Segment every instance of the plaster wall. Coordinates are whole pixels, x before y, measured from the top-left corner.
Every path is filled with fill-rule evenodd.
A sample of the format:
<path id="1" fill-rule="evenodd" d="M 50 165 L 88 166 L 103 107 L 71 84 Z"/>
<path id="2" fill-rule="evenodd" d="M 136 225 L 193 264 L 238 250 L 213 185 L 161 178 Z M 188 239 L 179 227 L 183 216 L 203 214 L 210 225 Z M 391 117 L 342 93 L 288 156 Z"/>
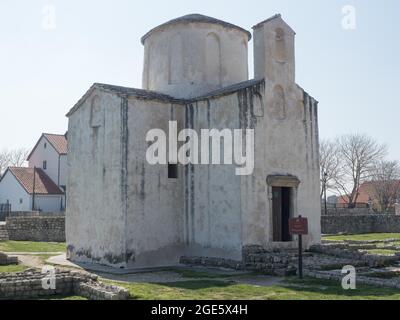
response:
<path id="1" fill-rule="evenodd" d="M 123 191 L 122 178 L 125 174 L 122 168 L 122 147 L 125 137 L 121 127 L 124 105 L 121 97 L 94 89 L 78 110 L 70 116 L 68 140 L 69 145 L 68 166 L 66 227 L 67 245 L 67 255 L 71 260 L 85 262 L 95 262 L 117 266 L 126 266 L 126 248 L 125 244 L 126 234 L 126 201 Z"/>
<path id="2" fill-rule="evenodd" d="M 0 204 L 11 203 L 11 211 L 30 211 L 32 203 L 31 202 L 31 197 L 16 179 L 14 175 L 9 171 L 7 171 L 0 182 Z"/>
<path id="3" fill-rule="evenodd" d="M 241 222 L 240 177 L 235 175 L 235 164 L 226 164 L 197 165 L 188 165 L 185 169 L 184 189 L 185 193 L 184 214 L 183 218 L 185 243 L 187 245 L 186 256 L 198 256 L 219 257 L 240 260 L 242 247 Z M 239 112 L 237 95 L 234 94 L 197 102 L 186 106 L 186 112 L 185 127 L 194 129 L 200 135 L 201 129 L 239 129 Z M 223 144 L 220 148 L 221 160 L 223 162 Z M 210 141 L 210 164 L 212 154 Z"/>
<path id="4" fill-rule="evenodd" d="M 35 195 L 35 209 L 38 210 L 45 212 L 59 212 L 63 210 L 64 208 L 64 196 L 62 195 Z"/>
<path id="5" fill-rule="evenodd" d="M 213 24 L 203 23 L 192 23 L 167 26 L 151 34 L 145 41 L 145 56 L 144 60 L 143 89 L 154 90 L 168 94 L 177 98 L 190 98 L 202 95 L 213 90 L 236 83 L 248 80 L 248 35 L 241 31 Z"/>
<path id="6" fill-rule="evenodd" d="M 155 266 L 177 264 L 183 253 L 183 204 L 184 200 L 183 189 L 184 171 L 179 165 L 178 179 L 168 179 L 168 165 L 164 164 L 150 165 L 146 159 L 146 150 L 151 143 L 146 142 L 146 135 L 150 129 L 162 129 L 168 136 L 170 120 L 178 122 L 178 132 L 183 128 L 184 106 L 170 103 L 160 102 L 153 100 L 141 100 L 131 97 L 128 102 L 128 109 L 126 123 L 128 130 L 127 153 L 127 215 L 126 219 L 127 227 L 127 251 L 130 258 L 129 265 L 134 267 L 149 266 Z"/>
<path id="7" fill-rule="evenodd" d="M 61 155 L 60 158 L 60 171 L 59 186 L 66 186 L 67 178 L 67 155 Z"/>
<path id="8" fill-rule="evenodd" d="M 49 142 L 46 138 L 42 136 L 37 145 L 35 150 L 32 154 L 29 160 L 29 167 L 34 168 L 32 167 L 41 168 L 45 172 L 56 185 L 59 185 L 59 155 L 52 145 Z M 47 164 L 46 169 L 44 169 L 43 164 L 45 160 Z"/>

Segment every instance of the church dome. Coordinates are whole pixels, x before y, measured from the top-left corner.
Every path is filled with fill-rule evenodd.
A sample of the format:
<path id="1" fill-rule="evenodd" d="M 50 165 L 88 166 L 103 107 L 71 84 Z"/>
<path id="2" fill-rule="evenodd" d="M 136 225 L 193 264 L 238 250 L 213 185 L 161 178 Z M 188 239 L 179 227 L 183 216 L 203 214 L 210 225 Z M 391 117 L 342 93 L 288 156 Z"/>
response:
<path id="1" fill-rule="evenodd" d="M 250 32 L 240 27 L 230 23 L 211 17 L 199 14 L 190 14 L 174 19 L 173 19 L 152 29 L 141 38 L 142 45 L 145 41 L 153 32 L 161 30 L 165 27 L 170 26 L 177 24 L 188 23 L 207 23 L 220 25 L 227 28 L 231 28 L 236 29 L 243 32 L 247 34 L 249 42 L 252 36 Z"/>
<path id="2" fill-rule="evenodd" d="M 238 26 L 210 17 L 198 14 L 191 14 L 167 22 L 154 28 L 141 38 L 145 48 L 145 53 L 143 79 L 143 88 L 162 92 L 178 98 L 192 98 L 229 85 L 248 80 L 248 42 L 251 38 L 251 33 Z"/>

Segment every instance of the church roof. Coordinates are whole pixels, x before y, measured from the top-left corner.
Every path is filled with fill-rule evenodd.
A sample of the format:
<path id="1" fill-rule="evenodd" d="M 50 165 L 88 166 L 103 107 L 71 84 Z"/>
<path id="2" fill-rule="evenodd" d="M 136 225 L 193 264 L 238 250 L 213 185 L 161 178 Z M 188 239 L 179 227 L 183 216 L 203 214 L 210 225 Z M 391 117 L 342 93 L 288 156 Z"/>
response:
<path id="1" fill-rule="evenodd" d="M 275 15 L 263 21 L 262 21 L 254 26 L 253 25 L 253 30 L 258 28 L 264 25 L 265 24 L 270 22 L 276 19 L 278 19 L 282 21 L 288 28 L 290 30 L 295 34 L 297 33 L 282 19 L 282 18 L 281 14 L 275 14 Z"/>
<path id="2" fill-rule="evenodd" d="M 258 85 L 264 82 L 264 79 L 258 80 L 253 79 L 212 91 L 204 95 L 190 99 L 180 99 L 155 91 L 127 87 L 98 83 L 93 84 L 89 90 L 85 94 L 66 115 L 68 117 L 74 113 L 92 93 L 96 89 L 123 96 L 133 97 L 146 100 L 155 100 L 163 102 L 181 104 L 183 105 L 192 103 L 198 101 L 212 98 L 227 95 L 246 88 Z"/>
<path id="3" fill-rule="evenodd" d="M 144 44 L 145 40 L 154 32 L 159 30 L 167 26 L 176 24 L 181 23 L 207 23 L 216 24 L 220 25 L 224 27 L 236 29 L 245 33 L 248 35 L 248 40 L 250 40 L 252 36 L 250 32 L 238 26 L 218 19 L 203 15 L 199 14 L 189 14 L 169 21 L 154 28 L 144 35 L 141 40 L 142 44 Z"/>
<path id="4" fill-rule="evenodd" d="M 248 80 L 235 84 L 215 90 L 210 92 L 205 95 L 194 98 L 193 100 L 197 100 L 196 101 L 220 96 L 227 95 L 246 88 L 258 85 L 265 82 L 264 78 L 260 80 L 254 79 L 251 80 Z"/>

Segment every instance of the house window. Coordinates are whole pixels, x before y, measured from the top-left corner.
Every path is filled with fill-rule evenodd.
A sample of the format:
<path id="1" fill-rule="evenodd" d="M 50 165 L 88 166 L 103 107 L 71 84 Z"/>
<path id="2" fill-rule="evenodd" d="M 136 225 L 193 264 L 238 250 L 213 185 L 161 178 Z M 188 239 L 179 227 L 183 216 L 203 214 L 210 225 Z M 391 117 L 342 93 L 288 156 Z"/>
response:
<path id="1" fill-rule="evenodd" d="M 44 149 L 48 148 L 47 147 L 47 143 L 44 143 Z"/>
<path id="2" fill-rule="evenodd" d="M 20 205 L 21 204 L 23 203 L 23 199 L 21 197 L 19 200 Z"/>
<path id="3" fill-rule="evenodd" d="M 176 164 L 168 164 L 168 178 L 171 179 L 177 179 L 178 177 L 178 165 Z"/>
<path id="4" fill-rule="evenodd" d="M 42 166 L 45 171 L 47 168 L 47 161 L 43 161 L 43 166 Z"/>

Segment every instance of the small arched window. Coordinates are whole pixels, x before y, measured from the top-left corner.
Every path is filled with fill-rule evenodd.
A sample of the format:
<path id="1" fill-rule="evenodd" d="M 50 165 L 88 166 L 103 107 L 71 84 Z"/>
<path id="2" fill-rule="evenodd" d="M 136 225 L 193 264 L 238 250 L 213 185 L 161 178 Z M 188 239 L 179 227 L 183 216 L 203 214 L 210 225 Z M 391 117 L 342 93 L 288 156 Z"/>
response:
<path id="1" fill-rule="evenodd" d="M 271 112 L 273 117 L 274 118 L 278 120 L 284 120 L 286 117 L 286 113 L 285 96 L 283 87 L 279 85 L 276 85 L 273 90 L 273 99 L 272 108 Z"/>
<path id="2" fill-rule="evenodd" d="M 263 100 L 262 96 L 258 93 L 254 93 L 253 96 L 253 112 L 254 116 L 256 116 L 260 117 L 264 116 L 264 109 Z"/>
<path id="3" fill-rule="evenodd" d="M 101 105 L 99 96 L 95 96 L 92 100 L 91 106 L 90 125 L 93 128 L 101 127 L 103 124 L 103 118 L 104 120 L 102 107 Z"/>
<path id="4" fill-rule="evenodd" d="M 275 31 L 275 59 L 279 62 L 283 63 L 287 61 L 287 56 L 286 39 L 284 30 L 281 28 L 277 28 Z"/>
<path id="5" fill-rule="evenodd" d="M 206 38 L 206 80 L 208 84 L 216 85 L 221 86 L 221 49 L 220 40 L 217 34 L 213 33 L 209 33 Z"/>
<path id="6" fill-rule="evenodd" d="M 169 84 L 177 84 L 181 83 L 184 74 L 183 47 L 182 39 L 179 34 L 173 36 L 170 41 L 169 46 L 169 68 L 168 72 L 169 80 L 168 78 Z"/>

